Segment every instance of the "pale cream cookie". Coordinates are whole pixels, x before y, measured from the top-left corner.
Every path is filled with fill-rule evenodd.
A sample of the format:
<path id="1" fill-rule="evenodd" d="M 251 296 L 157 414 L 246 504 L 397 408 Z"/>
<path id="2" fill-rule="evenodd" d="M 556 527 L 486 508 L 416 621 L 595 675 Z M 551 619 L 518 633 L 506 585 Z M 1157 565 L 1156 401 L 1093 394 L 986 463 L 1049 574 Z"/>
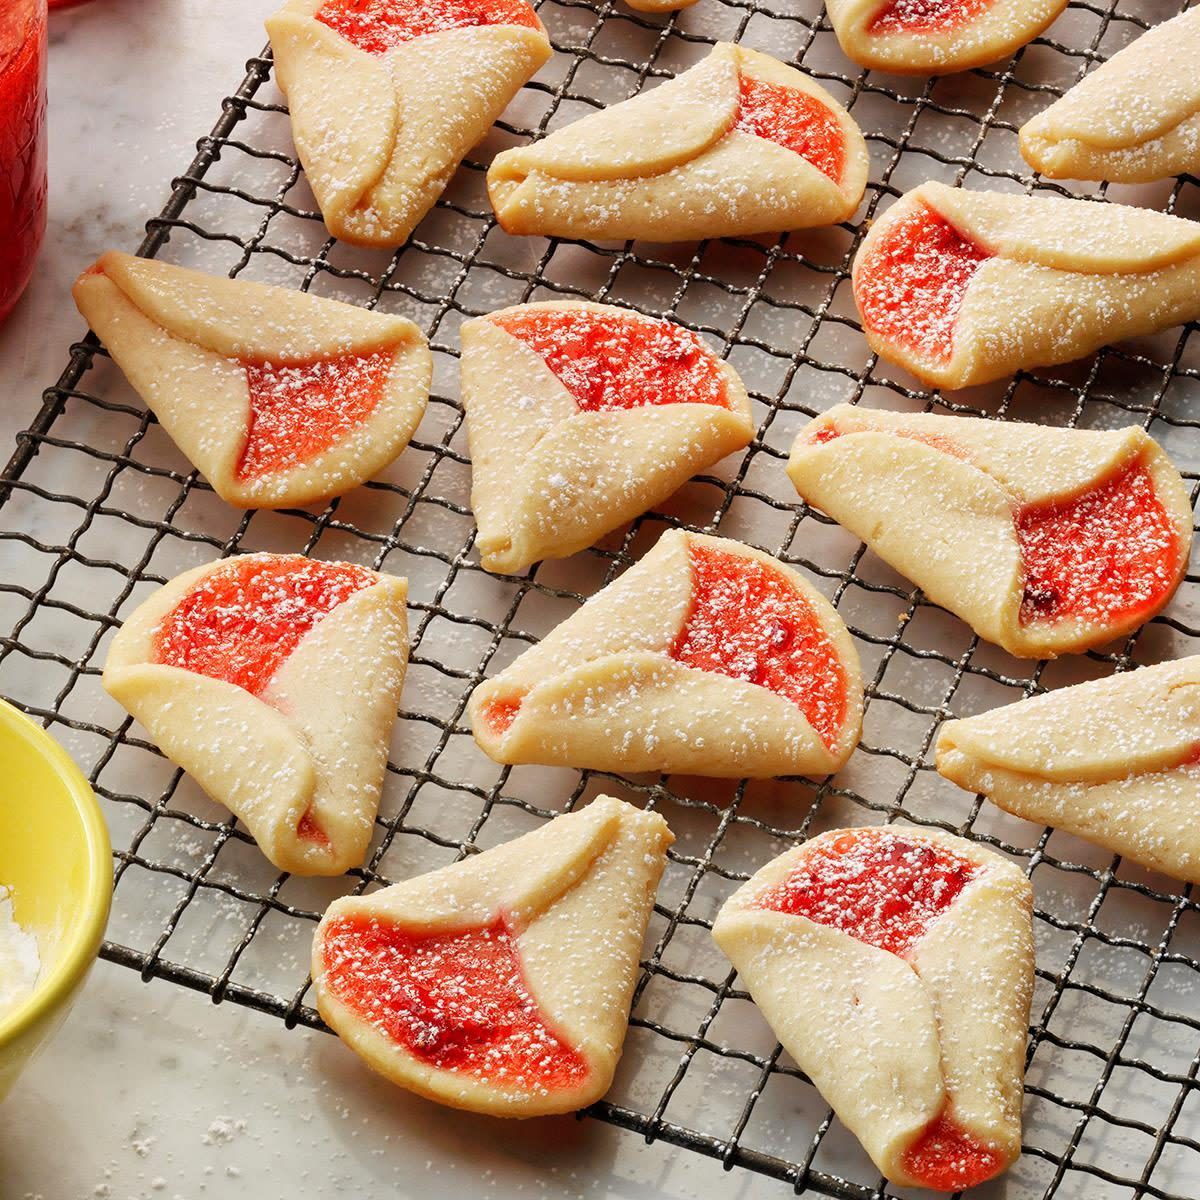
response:
<path id="1" fill-rule="evenodd" d="M 488 190 L 500 224 L 510 233 L 597 239 L 644 239 L 661 242 L 778 232 L 832 224 L 851 218 L 863 195 L 869 166 L 865 142 L 855 122 L 827 91 L 800 72 L 763 53 L 719 42 L 707 58 L 664 84 L 561 128 L 539 141 L 499 153 L 488 172 Z"/>
<path id="2" fill-rule="evenodd" d="M 1066 7 L 1067 0 L 828 0 L 826 11 L 845 56 L 861 66 L 901 74 L 938 75 L 966 70 L 1005 58 L 1043 32 Z"/>
<path id="3" fill-rule="evenodd" d="M 546 31 L 527 0 L 290 0 L 267 21 L 277 79 L 287 99 L 296 149 L 329 231 L 338 238 L 361 245 L 395 247 L 403 243 L 441 194 L 466 152 L 481 140 L 515 95 L 552 54 Z"/>
<path id="4" fill-rule="evenodd" d="M 425 410 L 433 365 L 425 338 L 411 321 L 296 291 L 216 276 L 110 251 L 79 277 L 72 291 L 78 308 L 170 436 L 226 502 L 244 508 L 275 508 L 323 501 L 351 490 L 388 465 L 407 445 Z"/>
<path id="5" fill-rule="evenodd" d="M 1144 866 L 1187 882 L 1200 881 L 1200 655 L 1067 687 L 942 726 L 937 743 L 937 771 L 960 786 L 981 793 L 1008 813 L 1068 831 Z"/>
<path id="6" fill-rule="evenodd" d="M 319 1009 L 324 1019 L 369 1066 L 400 1086 L 450 1106 L 498 1116 L 523 1117 L 569 1112 L 598 1100 L 608 1090 L 621 1053 L 644 937 L 672 835 L 663 818 L 603 795 L 578 812 L 560 816 L 535 831 L 441 869 L 363 896 L 336 899 L 316 929 L 311 970 Z"/>
<path id="7" fill-rule="evenodd" d="M 1006 859 L 969 841 L 940 832 L 887 826 L 826 832 L 767 864 L 729 898 L 718 915 L 712 933 L 781 1043 L 893 1185 L 951 1191 L 972 1187 L 1006 1170 L 1020 1155 L 1024 1060 L 1033 983 L 1032 888 L 1022 872 Z"/>
<path id="8" fill-rule="evenodd" d="M 1193 8 L 1155 27 L 1108 60 L 1020 129 L 1020 150 L 1027 163 L 1047 177 L 1132 183 L 1147 182 L 1200 170 L 1200 79 L 1192 67 L 1200 58 L 1200 9 Z"/>
<path id="9" fill-rule="evenodd" d="M 103 687 L 141 723 L 165 755 L 189 773 L 209 795 L 241 819 L 268 859 L 280 869 L 304 875 L 336 875 L 361 862 L 370 840 L 386 767 L 388 738 L 394 722 L 407 662 L 406 581 L 351 564 L 322 562 L 295 555 L 253 554 L 221 560 L 187 571 L 152 593 L 124 623 L 111 644 L 103 675 Z"/>
<path id="10" fill-rule="evenodd" d="M 859 660 L 846 627 L 832 606 L 793 569 L 761 552 L 732 541 L 672 529 L 642 559 L 497 676 L 476 688 L 468 707 L 475 739 L 490 757 L 503 763 L 536 763 L 624 772 L 660 771 L 723 777 L 769 777 L 795 773 L 828 774 L 840 768 L 853 752 L 861 732 L 863 690 Z"/>
<path id="11" fill-rule="evenodd" d="M 1117 340 L 1149 334 L 1200 316 L 1200 223 L 1128 206 L 1077 199 L 962 190 L 929 181 L 900 198 L 872 227 L 858 251 L 853 268 L 854 296 L 871 349 L 933 387 L 960 388 L 985 383 L 1024 369 L 1069 362 Z"/>
<path id="12" fill-rule="evenodd" d="M 923 589 L 929 599 L 961 617 L 978 635 L 1018 656 L 1039 658 L 1080 652 L 1131 632 L 1165 607 L 1184 577 L 1191 547 L 1192 521 L 1188 488 L 1162 449 L 1139 427 L 1110 431 L 1076 430 L 962 417 L 896 413 L 840 404 L 800 431 L 787 470 L 800 495 L 863 540 L 879 556 Z"/>
<path id="13" fill-rule="evenodd" d="M 541 559 L 567 557 L 667 498 L 693 475 L 749 443 L 754 431 L 749 400 L 737 373 L 692 332 L 677 325 L 611 306 L 577 302 L 552 302 L 514 306 L 465 323 L 462 328 L 462 390 L 472 463 L 472 505 L 479 530 L 477 545 L 486 570 L 515 573 Z"/>

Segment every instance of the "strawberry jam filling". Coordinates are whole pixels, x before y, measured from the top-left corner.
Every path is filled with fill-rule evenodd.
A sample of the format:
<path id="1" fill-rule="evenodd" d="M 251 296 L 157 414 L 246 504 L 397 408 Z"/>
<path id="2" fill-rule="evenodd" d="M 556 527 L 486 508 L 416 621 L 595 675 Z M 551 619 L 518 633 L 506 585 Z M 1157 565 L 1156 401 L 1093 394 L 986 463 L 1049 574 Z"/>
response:
<path id="1" fill-rule="evenodd" d="M 327 0 L 315 13 L 315 19 L 333 30 L 356 47 L 368 53 L 381 54 L 396 46 L 420 37 L 459 28 L 495 25 L 514 25 L 539 29 L 540 23 L 532 7 L 523 0 Z"/>
<path id="2" fill-rule="evenodd" d="M 895 222 L 883 237 L 868 250 L 854 284 L 855 299 L 866 328 L 880 338 L 903 347 L 932 362 L 947 362 L 952 357 L 954 330 L 968 286 L 982 263 L 993 255 L 964 237 L 947 221 L 924 204 Z"/>
<path id="3" fill-rule="evenodd" d="M 697 334 L 666 321 L 623 314 L 600 313 L 587 309 L 517 311 L 492 317 L 495 324 L 536 352 L 585 412 L 620 411 L 648 406 L 687 403 L 730 407 L 725 378 L 720 362 Z"/>
<path id="4" fill-rule="evenodd" d="M 248 437 L 236 470 L 239 480 L 249 480 L 306 465 L 367 421 L 382 400 L 394 354 L 390 350 L 363 355 L 353 354 L 296 366 L 245 363 L 250 402 Z"/>
<path id="5" fill-rule="evenodd" d="M 1159 607 L 1177 582 L 1181 550 L 1174 523 L 1154 491 L 1153 480 L 1145 467 L 1135 464 L 1100 485 L 1067 501 L 1021 507 L 1014 517 L 1024 576 L 1020 618 L 1022 624 L 1072 619 L 1100 622 L 1124 622 L 1150 613 Z M 895 435 L 922 442 L 960 459 L 970 459 L 967 450 L 941 435 L 891 429 Z M 815 427 L 806 437 L 811 444 L 824 444 L 843 435 L 832 423 Z"/>
<path id="6" fill-rule="evenodd" d="M 693 542 L 688 546 L 694 585 L 691 608 L 670 652 L 671 657 L 687 666 L 732 677 L 769 689 L 797 706 L 828 748 L 837 742 L 846 715 L 847 691 L 843 666 L 811 606 L 781 574 L 757 560 Z"/>
<path id="7" fill-rule="evenodd" d="M 876 35 L 950 32 L 959 29 L 978 18 L 991 7 L 992 0 L 893 0 L 874 19 L 868 27 L 868 33 Z"/>
<path id="8" fill-rule="evenodd" d="M 327 833 L 319 826 L 310 811 L 304 814 L 298 824 L 296 832 L 299 839 L 312 842 L 323 847 L 329 847 L 331 843 Z"/>
<path id="9" fill-rule="evenodd" d="M 247 557 L 233 560 L 208 575 L 165 616 L 155 636 L 154 661 L 232 683 L 256 695 L 262 691 L 299 642 L 323 617 L 355 593 L 376 583 L 374 573 L 352 564 L 323 562 L 307 559 L 256 559 Z"/>
<path id="10" fill-rule="evenodd" d="M 511 727 L 519 712 L 522 700 L 519 698 L 496 699 L 489 702 L 484 706 L 482 714 L 484 720 L 496 734 L 503 734 Z"/>
<path id="11" fill-rule="evenodd" d="M 890 430 L 874 429 L 868 427 L 854 432 L 885 432 L 919 442 L 961 459 L 969 459 L 969 454 L 964 448 L 945 436 L 933 433 L 894 429 Z M 815 445 L 825 444 L 843 436 L 844 432 L 833 423 L 829 423 L 808 428 L 805 432 L 806 442 Z"/>
<path id="12" fill-rule="evenodd" d="M 356 917 L 333 922 L 326 931 L 322 947 L 326 986 L 343 1004 L 417 1058 L 437 1068 L 466 1073 L 486 1081 L 524 1090 L 557 1090 L 579 1086 L 590 1073 L 586 1059 L 551 1030 L 526 983 L 514 934 L 503 919 L 483 927 L 443 933 L 407 930 L 392 924 Z"/>
<path id="13" fill-rule="evenodd" d="M 881 828 L 846 831 L 814 846 L 791 874 L 758 897 L 754 907 L 805 917 L 818 924 L 839 929 L 858 940 L 903 958 L 909 957 L 926 934 L 982 869 L 941 845 L 906 836 L 902 831 Z M 998 1155 L 957 1125 L 944 1111 L 904 1154 L 904 1168 L 924 1186 L 951 1191 L 975 1185 L 993 1176 L 1003 1166 Z"/>
<path id="14" fill-rule="evenodd" d="M 995 1176 L 1003 1165 L 999 1155 L 943 1114 L 930 1125 L 916 1142 L 905 1151 L 902 1160 L 904 1169 L 924 1187 L 950 1192 L 973 1187 Z"/>
<path id="15" fill-rule="evenodd" d="M 841 183 L 845 162 L 845 138 L 835 113 L 815 97 L 801 90 L 744 76 L 740 77 L 740 104 L 735 128 L 773 142 L 800 155 L 836 183 Z"/>
<path id="16" fill-rule="evenodd" d="M 847 831 L 815 846 L 790 876 L 758 897 L 755 907 L 805 917 L 818 924 L 834 927 L 863 942 L 905 958 L 980 871 L 979 867 L 944 847 L 888 829 Z"/>
<path id="17" fill-rule="evenodd" d="M 1152 478 L 1143 466 L 1135 464 L 1109 481 L 1073 499 L 1060 503 L 1026 508 L 1017 514 L 1016 524 L 1025 576 L 1020 618 L 1023 624 L 1069 618 L 1105 622 L 1124 621 L 1152 611 L 1162 603 L 1177 580 L 1181 549 L 1173 521 L 1155 494 Z"/>

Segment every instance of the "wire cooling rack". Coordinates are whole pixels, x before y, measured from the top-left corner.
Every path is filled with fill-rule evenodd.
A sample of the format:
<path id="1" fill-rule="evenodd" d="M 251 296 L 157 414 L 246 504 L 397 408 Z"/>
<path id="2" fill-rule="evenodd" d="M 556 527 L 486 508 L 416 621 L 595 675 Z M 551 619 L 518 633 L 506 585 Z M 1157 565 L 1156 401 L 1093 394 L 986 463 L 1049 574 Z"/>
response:
<path id="1" fill-rule="evenodd" d="M 327 240 L 294 155 L 268 56 L 255 57 L 141 248 L 216 272 L 293 286 L 413 317 L 429 335 L 437 360 L 433 402 L 413 444 L 381 478 L 323 509 L 239 513 L 222 504 L 175 449 L 92 339 L 77 344 L 0 480 L 0 689 L 65 741 L 105 803 L 115 846 L 115 908 L 104 958 L 307 1027 L 321 1027 L 308 995 L 307 950 L 314 924 L 332 897 L 398 880 L 510 838 L 604 790 L 663 811 L 678 836 L 655 910 L 624 1058 L 611 1094 L 590 1115 L 817 1193 L 855 1199 L 895 1196 L 776 1042 L 708 936 L 721 901 L 770 856 L 824 828 L 897 819 L 962 832 L 1016 857 L 1035 885 L 1038 968 L 1027 1081 L 1025 1154 L 1007 1177 L 978 1195 L 1093 1200 L 1200 1195 L 1200 912 L 1191 892 L 1068 837 L 1013 819 L 939 779 L 928 761 L 938 723 L 1076 680 L 1200 650 L 1200 589 L 1193 573 L 1166 614 L 1112 652 L 1051 664 L 1022 662 L 978 641 L 835 526 L 797 502 L 782 469 L 792 437 L 807 418 L 839 401 L 1108 428 L 1140 423 L 1164 443 L 1197 491 L 1200 348 L 1190 328 L 1103 352 L 1091 361 L 948 397 L 929 393 L 867 352 L 849 293 L 849 265 L 866 221 L 901 191 L 927 178 L 1014 190 L 1066 190 L 1029 177 L 1016 152 L 1016 128 L 1091 67 L 1172 10 L 1075 0 L 1050 32 L 998 67 L 937 80 L 906 81 L 848 67 L 815 0 L 705 0 L 681 15 L 647 18 L 595 0 L 545 0 L 539 7 L 558 53 L 464 167 L 406 248 L 391 257 Z M 837 778 L 749 784 L 494 766 L 475 749 L 462 719 L 468 694 L 636 558 L 673 524 L 740 537 L 797 565 L 840 609 L 863 657 L 869 697 L 863 745 Z M 380 816 L 367 863 L 340 880 L 302 880 L 274 873 L 238 825 L 164 759 L 98 685 L 110 635 L 154 585 L 199 562 L 246 550 L 301 551 L 368 564 L 410 578 L 414 648 Z M 711 340 L 744 375 L 755 406 L 758 433 L 748 449 L 593 550 L 510 579 L 485 575 L 473 550 L 468 466 L 454 363 L 460 321 L 509 303 L 566 296 L 606 300 L 677 320 Z M 867 197 L 854 224 L 787 237 L 678 246 L 598 245 L 505 237 L 487 207 L 483 171 L 492 154 L 683 69 L 723 37 L 801 64 L 846 102 L 866 133 L 873 163 Z M 1200 216 L 1195 179 L 1153 189 L 1094 189 L 1098 194 Z"/>

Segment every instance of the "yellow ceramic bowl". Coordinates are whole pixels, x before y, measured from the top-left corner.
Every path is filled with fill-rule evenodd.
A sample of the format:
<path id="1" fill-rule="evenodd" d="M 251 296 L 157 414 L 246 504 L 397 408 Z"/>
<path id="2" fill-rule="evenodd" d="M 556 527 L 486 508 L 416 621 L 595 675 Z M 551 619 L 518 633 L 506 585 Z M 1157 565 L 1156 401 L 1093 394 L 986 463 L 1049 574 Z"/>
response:
<path id="1" fill-rule="evenodd" d="M 10 889 L 17 924 L 36 935 L 42 967 L 34 992 L 15 1008 L 0 1013 L 0 1095 L 2 1099 L 34 1052 L 61 1023 L 96 956 L 108 915 L 112 886 L 111 846 L 105 822 L 90 786 L 63 749 L 44 730 L 8 704 L 0 700 L 0 884 Z"/>

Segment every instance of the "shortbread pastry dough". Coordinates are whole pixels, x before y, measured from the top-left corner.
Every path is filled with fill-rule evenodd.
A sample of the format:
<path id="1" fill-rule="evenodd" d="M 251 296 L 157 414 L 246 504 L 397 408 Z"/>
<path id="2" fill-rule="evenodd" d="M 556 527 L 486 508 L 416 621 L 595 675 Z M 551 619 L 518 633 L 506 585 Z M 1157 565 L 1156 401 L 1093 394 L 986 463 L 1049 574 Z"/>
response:
<path id="1" fill-rule="evenodd" d="M 868 171 L 867 147 L 855 122 L 827 91 L 801 73 L 762 53 L 719 42 L 706 59 L 664 84 L 573 123 L 532 144 L 507 150 L 497 156 L 488 172 L 488 191 L 501 226 L 510 233 L 597 239 L 642 239 L 664 242 L 776 232 L 827 225 L 850 219 L 862 198 Z M 800 114 L 785 121 L 800 150 L 752 130 L 770 131 L 768 108 L 777 101 Z"/>
<path id="2" fill-rule="evenodd" d="M 827 7 L 830 22 L 845 55 L 860 66 L 901 74 L 938 75 L 961 71 L 1005 58 L 1043 32 L 1065 8 L 1067 0 L 829 0 Z"/>
<path id="3" fill-rule="evenodd" d="M 932 386 L 958 388 L 989 382 L 1023 369 L 1069 362 L 1119 339 L 1145 335 L 1200 316 L 1200 223 L 1128 206 L 1075 199 L 969 191 L 929 182 L 904 195 L 875 223 L 861 245 L 853 266 L 854 294 L 867 338 L 873 350 Z"/>
<path id="4" fill-rule="evenodd" d="M 536 763 L 624 772 L 658 771 L 726 777 L 832 773 L 846 762 L 860 738 L 863 684 L 858 657 L 846 628 L 832 606 L 795 571 L 763 553 L 733 541 L 675 530 L 666 532 L 647 555 L 493 679 L 476 688 L 468 709 L 475 738 L 488 756 L 503 763 Z"/>
<path id="5" fill-rule="evenodd" d="M 407 662 L 406 581 L 347 564 L 317 562 L 298 555 L 252 554 L 221 560 L 185 572 L 151 594 L 122 625 L 110 648 L 103 675 L 103 687 L 141 723 L 165 755 L 193 776 L 204 790 L 243 821 L 268 859 L 281 869 L 304 875 L 336 875 L 362 862 L 378 808 L 392 729 Z"/>
<path id="6" fill-rule="evenodd" d="M 1023 1066 L 1033 984 L 1032 889 L 1018 867 L 987 849 L 941 832 L 894 827 L 829 831 L 771 861 L 730 897 L 717 917 L 712 933 L 778 1038 L 892 1184 L 952 1191 L 984 1181 L 1007 1168 L 1020 1155 Z"/>
<path id="7" fill-rule="evenodd" d="M 1200 80 L 1191 65 L 1200 59 L 1200 9 L 1193 8 L 1155 27 L 1108 60 L 1020 129 L 1020 149 L 1027 163 L 1047 177 L 1132 183 L 1147 182 L 1200 170 Z"/>
<path id="8" fill-rule="evenodd" d="M 525 0 L 289 0 L 267 22 L 278 82 L 287 97 L 296 149 L 329 231 L 336 237 L 361 245 L 395 247 L 403 243 L 441 194 L 466 152 L 481 140 L 517 92 L 552 55 L 546 31 Z"/>
<path id="9" fill-rule="evenodd" d="M 317 929 L 311 972 L 322 1018 L 367 1064 L 393 1082 L 443 1104 L 498 1116 L 525 1117 L 573 1111 L 597 1100 L 608 1090 L 621 1052 L 643 941 L 672 834 L 662 817 L 602 795 L 581 811 L 557 817 L 541 828 L 452 865 L 364 896 L 335 899 Z"/>
<path id="10" fill-rule="evenodd" d="M 611 306 L 574 302 L 551 302 L 511 307 L 465 323 L 462 328 L 462 390 L 472 463 L 472 504 L 479 529 L 477 545 L 486 570 L 514 573 L 541 559 L 567 557 L 667 498 L 693 475 L 748 444 L 754 433 L 749 400 L 737 373 L 692 332 L 670 323 Z"/>
<path id="11" fill-rule="evenodd" d="M 412 322 L 301 292 L 216 276 L 110 251 L 78 279 L 72 293 L 81 312 L 175 443 L 206 477 L 221 498 L 237 507 L 270 508 L 304 505 L 343 494 L 384 468 L 406 447 L 426 408 L 433 362 L 424 337 Z"/>
<path id="12" fill-rule="evenodd" d="M 1068 687 L 944 725 L 937 741 L 937 771 L 963 788 L 981 793 L 1008 813 L 1067 831 L 1141 864 L 1187 882 L 1200 881 L 1200 655 Z"/>
<path id="13" fill-rule="evenodd" d="M 1166 605 L 1184 576 L 1192 541 L 1191 509 L 1187 487 L 1162 449 L 1139 426 L 1115 431 L 1074 430 L 971 418 L 895 413 L 840 404 L 800 431 L 787 470 L 800 495 L 856 535 L 889 564 L 919 585 L 931 600 L 961 617 L 982 637 L 1023 658 L 1081 652 L 1133 631 Z"/>

